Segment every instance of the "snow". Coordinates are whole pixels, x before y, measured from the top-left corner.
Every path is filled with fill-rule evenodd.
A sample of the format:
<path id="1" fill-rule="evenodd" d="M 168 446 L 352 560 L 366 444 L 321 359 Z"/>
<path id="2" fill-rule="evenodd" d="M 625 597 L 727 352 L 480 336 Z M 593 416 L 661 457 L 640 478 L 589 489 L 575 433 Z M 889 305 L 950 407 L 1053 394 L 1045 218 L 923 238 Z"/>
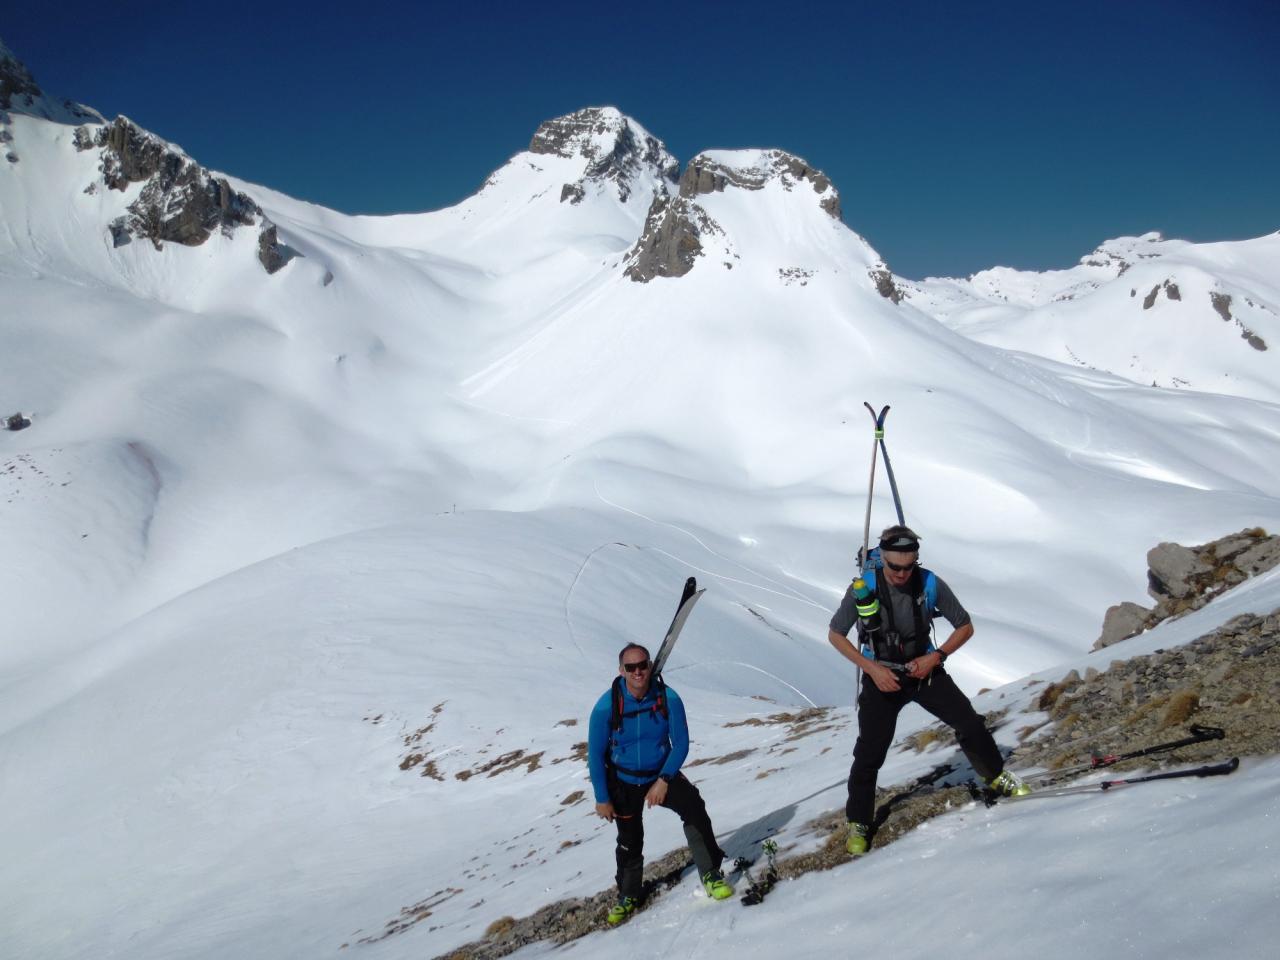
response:
<path id="1" fill-rule="evenodd" d="M 786 851 L 816 843 L 802 825 L 842 805 L 853 732 L 853 673 L 824 639 L 861 542 L 871 435 L 862 400 L 892 404 L 886 435 L 910 522 L 924 535 L 924 556 L 975 615 L 976 637 L 947 667 L 980 706 L 1033 710 L 1025 682 L 1087 665 L 1107 605 L 1145 598 L 1145 551 L 1161 540 L 1195 543 L 1280 519 L 1280 423 L 1273 350 L 1255 351 L 1209 307 L 1208 290 L 1227 289 L 1260 336 L 1278 343 L 1277 237 L 1202 246 L 1144 236 L 1103 246 L 1138 262 L 1118 278 L 1101 267 L 918 284 L 901 306 L 880 298 L 867 274 L 880 257 L 803 189 L 730 190 L 696 198 L 725 232 L 686 277 L 637 285 L 620 273 L 659 180 L 642 172 L 625 204 L 611 184 L 591 184 L 580 203 L 561 202 L 561 186 L 584 178 L 587 160 L 518 153 L 477 195 L 448 210 L 386 218 L 348 217 L 240 182 L 302 256 L 268 277 L 251 227 L 196 247 L 112 246 L 106 227 L 132 197 L 98 186 L 98 151 L 75 152 L 70 127 L 16 114 L 8 121 L 22 162 L 0 166 L 0 413 L 26 411 L 33 427 L 0 437 L 0 594 L 8 627 L 0 654 L 1 923 L 7 956 L 60 960 L 362 954 L 372 959 L 439 955 L 480 936 L 491 921 L 611 883 L 613 833 L 570 797 L 587 786 L 575 747 L 624 642 L 657 642 L 686 575 L 707 588 L 666 671 L 690 710 L 695 761 L 751 750 L 736 761 L 689 767 L 732 854 L 747 853 L 766 822 Z M 1268 758 L 1220 780 L 1162 782 L 1115 794 L 949 813 L 862 862 L 782 884 L 757 911 L 700 897 L 690 877 L 620 931 L 522 955 L 616 953 L 619 935 L 672 955 L 839 956 L 870 937 L 884 954 L 986 956 L 1014 950 L 1043 956 L 1268 956 L 1276 934 L 1275 806 L 1280 763 Z M 1272 575 L 1106 653 L 1108 658 L 1189 641 L 1234 613 L 1280 607 L 1280 582 Z M 727 725 L 812 703 L 833 707 L 831 729 L 785 743 L 785 728 Z M 1144 314 L 1127 293 L 1141 274 L 1145 288 L 1175 276 L 1185 298 Z M 684 843 L 677 818 L 654 813 L 647 825 L 652 856 Z M 880 782 L 912 778 L 942 758 L 894 752 Z M 883 471 L 878 475 L 872 528 L 894 519 Z M 721 162 L 749 166 L 753 151 L 714 152 Z M 1053 297 L 1088 280 L 1098 289 L 1068 302 Z M 431 914 L 383 937 L 416 904 Z M 900 735 L 926 721 L 907 710 Z M 1143 363 L 1120 370 L 1136 343 Z"/>

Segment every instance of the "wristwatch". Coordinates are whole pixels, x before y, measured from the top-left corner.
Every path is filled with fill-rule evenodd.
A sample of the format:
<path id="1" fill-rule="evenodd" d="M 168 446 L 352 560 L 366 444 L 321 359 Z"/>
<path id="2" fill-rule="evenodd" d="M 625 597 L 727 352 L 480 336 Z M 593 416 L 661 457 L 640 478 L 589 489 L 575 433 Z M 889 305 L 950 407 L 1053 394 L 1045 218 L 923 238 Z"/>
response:
<path id="1" fill-rule="evenodd" d="M 945 663 L 947 659 L 948 655 L 941 647 L 937 647 L 934 652 L 938 654 L 940 659 L 940 665 Z"/>

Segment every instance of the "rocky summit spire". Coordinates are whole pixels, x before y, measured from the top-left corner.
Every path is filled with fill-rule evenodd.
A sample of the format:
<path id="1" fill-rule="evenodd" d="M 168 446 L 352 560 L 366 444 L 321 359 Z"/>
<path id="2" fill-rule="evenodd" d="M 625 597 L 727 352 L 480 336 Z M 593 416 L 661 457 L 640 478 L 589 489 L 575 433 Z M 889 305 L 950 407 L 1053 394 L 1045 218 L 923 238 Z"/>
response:
<path id="1" fill-rule="evenodd" d="M 679 163 L 666 149 L 662 142 L 650 134 L 638 123 L 612 107 L 591 107 L 541 123 L 528 148 L 530 153 L 583 159 L 586 163 L 582 178 L 562 188 L 561 199 L 576 203 L 583 199 L 588 184 L 607 182 L 615 185 L 619 200 L 627 202 L 638 186 L 646 182 L 675 186 Z"/>
<path id="2" fill-rule="evenodd" d="M 68 100 L 57 101 L 45 95 L 27 68 L 0 39 L 0 111 L 26 114 L 61 123 L 82 123 L 88 121 L 102 121 L 102 116 L 92 109 Z"/>

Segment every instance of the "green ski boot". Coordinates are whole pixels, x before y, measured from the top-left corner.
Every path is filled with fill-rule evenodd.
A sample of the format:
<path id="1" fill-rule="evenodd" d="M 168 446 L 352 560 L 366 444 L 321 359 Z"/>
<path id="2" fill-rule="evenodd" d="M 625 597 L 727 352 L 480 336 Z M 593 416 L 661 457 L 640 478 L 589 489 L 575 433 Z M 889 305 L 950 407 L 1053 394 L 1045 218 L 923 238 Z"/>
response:
<path id="1" fill-rule="evenodd" d="M 853 856 L 860 856 L 866 853 L 869 847 L 868 833 L 869 829 L 868 825 L 850 821 L 848 825 L 848 838 L 846 844 L 846 851 Z"/>
<path id="2" fill-rule="evenodd" d="M 988 788 L 1005 797 L 1019 797 L 1028 795 L 1033 791 L 1019 777 L 1008 770 L 1005 770 L 988 782 Z"/>
<path id="3" fill-rule="evenodd" d="M 610 909 L 606 918 L 609 925 L 616 925 L 622 922 L 630 916 L 637 909 L 637 899 L 630 897 L 622 897 L 617 904 Z"/>
<path id="4" fill-rule="evenodd" d="M 716 900 L 723 900 L 733 895 L 734 891 L 731 885 L 725 880 L 722 872 L 718 870 L 713 870 L 702 875 L 703 886 L 709 898 Z"/>

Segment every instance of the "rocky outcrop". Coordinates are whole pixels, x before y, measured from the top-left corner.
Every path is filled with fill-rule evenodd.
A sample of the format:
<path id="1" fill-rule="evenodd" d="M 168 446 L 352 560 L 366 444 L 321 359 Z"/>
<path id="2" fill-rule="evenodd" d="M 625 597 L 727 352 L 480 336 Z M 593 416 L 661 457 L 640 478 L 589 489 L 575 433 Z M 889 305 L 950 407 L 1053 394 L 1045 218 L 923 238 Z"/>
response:
<path id="1" fill-rule="evenodd" d="M 103 121 L 101 115 L 90 108 L 66 99 L 58 100 L 49 96 L 42 91 L 26 67 L 0 41 L 0 120 L 5 112 L 11 111 L 61 123 L 80 123 L 92 121 Z"/>
<path id="2" fill-rule="evenodd" d="M 97 128 L 96 133 L 84 128 L 77 131 L 75 144 L 102 148 L 101 179 L 108 188 L 123 191 L 133 183 L 145 184 L 126 214 L 112 225 L 113 242 L 119 247 L 134 238 L 146 238 L 159 250 L 164 241 L 194 246 L 204 243 L 216 228 L 228 234 L 236 226 L 254 225 L 262 212 L 248 196 L 231 188 L 225 178 L 217 178 L 186 156 L 122 116 L 111 124 Z"/>
<path id="3" fill-rule="evenodd" d="M 1241 337 L 1255 349 L 1261 351 L 1267 350 L 1267 345 L 1264 340 L 1243 324 L 1238 318 L 1234 317 L 1231 310 L 1233 299 L 1231 295 L 1214 291 L 1210 293 L 1210 302 L 1214 310 L 1227 322 L 1234 322 L 1241 331 Z"/>
<path id="4" fill-rule="evenodd" d="M 1102 633 L 1092 648 L 1097 650 L 1141 633 L 1166 620 L 1200 608 L 1225 591 L 1280 564 L 1280 536 L 1270 536 L 1261 528 L 1252 528 L 1197 547 L 1188 547 L 1173 543 L 1161 543 L 1148 552 L 1148 593 L 1157 602 L 1153 608 L 1146 608 L 1129 601 L 1112 607 L 1106 612 Z"/>
<path id="5" fill-rule="evenodd" d="M 1181 301 L 1180 288 L 1171 280 L 1167 279 L 1153 287 L 1143 300 L 1143 310 L 1152 309 L 1161 291 L 1165 293 L 1167 299 L 1171 301 Z"/>
<path id="6" fill-rule="evenodd" d="M 799 157 L 780 150 L 763 151 L 759 162 L 749 165 L 729 165 L 705 154 L 700 154 L 689 163 L 679 180 L 679 196 L 688 199 L 733 188 L 759 190 L 772 181 L 780 182 L 787 191 L 802 183 L 807 183 L 820 198 L 819 206 L 838 221 L 842 217 L 838 192 L 828 177 Z"/>
<path id="7" fill-rule="evenodd" d="M 896 283 L 892 273 L 885 264 L 881 263 L 874 268 L 868 271 L 868 275 L 880 295 L 895 304 L 901 303 L 905 296 L 905 291 Z"/>
<path id="8" fill-rule="evenodd" d="M 653 199 L 642 235 L 629 253 L 624 274 L 636 282 L 647 282 L 657 277 L 678 277 L 687 274 L 703 251 L 702 237 L 712 233 L 723 234 L 723 230 L 706 213 L 700 206 L 682 197 L 659 196 Z"/>
<path id="9" fill-rule="evenodd" d="M 144 184 L 125 214 L 108 225 L 114 246 L 121 247 L 136 238 L 149 240 L 158 251 L 166 241 L 194 247 L 202 244 L 217 230 L 228 236 L 238 227 L 259 225 L 259 258 L 268 273 L 275 273 L 297 254 L 279 242 L 276 230 L 249 195 L 235 190 L 224 177 L 216 177 L 179 150 L 122 116 L 108 125 L 78 128 L 72 140 L 78 150 L 100 149 L 102 184 L 107 188 L 123 192 L 136 183 Z"/>
<path id="10" fill-rule="evenodd" d="M 675 184 L 679 162 L 667 152 L 663 143 L 614 108 L 585 108 L 574 113 L 544 122 L 534 134 L 528 149 L 530 153 L 584 159 L 587 165 L 580 180 L 563 185 L 560 200 L 578 204 L 585 197 L 587 183 L 612 183 L 621 202 L 627 202 L 639 184 L 649 177 L 661 182 Z"/>
<path id="11" fill-rule="evenodd" d="M 259 259 L 268 274 L 274 274 L 284 267 L 293 258 L 300 255 L 297 251 L 279 241 L 276 226 L 264 218 L 263 227 L 259 235 Z M 325 283 L 331 282 L 331 277 Z"/>
<path id="12" fill-rule="evenodd" d="M 31 425 L 30 419 L 24 416 L 20 411 L 5 418 L 5 429 L 9 431 L 18 431 L 26 428 Z"/>

